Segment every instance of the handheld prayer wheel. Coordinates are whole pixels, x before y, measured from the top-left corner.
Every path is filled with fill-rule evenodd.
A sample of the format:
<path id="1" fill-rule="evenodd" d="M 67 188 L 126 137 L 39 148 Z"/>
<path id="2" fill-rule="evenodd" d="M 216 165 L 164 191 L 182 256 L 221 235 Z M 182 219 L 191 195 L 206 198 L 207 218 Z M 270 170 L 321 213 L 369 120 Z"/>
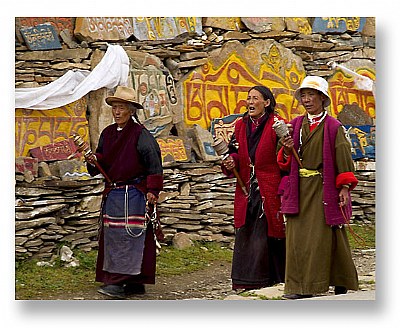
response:
<path id="1" fill-rule="evenodd" d="M 290 135 L 290 132 L 288 127 L 286 123 L 282 120 L 276 120 L 272 126 L 276 133 L 279 138 L 282 138 L 287 136 Z M 293 155 L 301 168 L 303 168 L 301 161 L 296 150 L 295 150 L 293 146 L 291 149 Z"/>
<path id="2" fill-rule="evenodd" d="M 228 145 L 222 138 L 218 138 L 214 137 L 214 140 L 213 147 L 222 160 L 226 159 L 229 155 L 228 151 L 229 151 Z M 248 196 L 248 192 L 246 187 L 244 183 L 238 173 L 236 169 L 237 168 L 233 168 L 233 173 L 237 180 L 241 189 L 246 196 Z"/>

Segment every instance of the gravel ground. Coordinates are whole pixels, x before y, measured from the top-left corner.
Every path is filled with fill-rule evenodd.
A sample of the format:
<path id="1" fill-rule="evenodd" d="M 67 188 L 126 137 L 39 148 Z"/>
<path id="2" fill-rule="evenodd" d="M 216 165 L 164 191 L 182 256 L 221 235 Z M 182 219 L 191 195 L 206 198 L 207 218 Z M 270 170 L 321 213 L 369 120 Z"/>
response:
<path id="1" fill-rule="evenodd" d="M 165 277 L 156 277 L 156 285 L 146 285 L 146 294 L 142 295 L 135 295 L 127 298 L 133 300 L 191 300 L 195 299 L 208 300 L 234 299 L 237 293 L 231 289 L 231 281 L 230 276 L 231 264 L 227 262 L 213 262 L 207 268 L 187 274 Z M 361 291 L 375 290 L 375 250 L 354 250 L 353 256 L 357 269 L 359 275 Z M 49 299 L 68 300 L 107 300 L 109 297 L 99 294 L 96 289 L 92 289 L 73 294 L 66 292 L 53 295 Z M 327 295 L 331 294 L 330 291 Z"/>

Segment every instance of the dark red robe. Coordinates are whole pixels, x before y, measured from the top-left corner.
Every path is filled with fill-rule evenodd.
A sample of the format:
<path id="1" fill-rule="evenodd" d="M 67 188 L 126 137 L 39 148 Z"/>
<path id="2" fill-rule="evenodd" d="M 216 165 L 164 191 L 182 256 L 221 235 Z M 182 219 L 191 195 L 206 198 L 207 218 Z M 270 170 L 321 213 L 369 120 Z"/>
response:
<path id="1" fill-rule="evenodd" d="M 120 131 L 116 123 L 105 128 L 100 137 L 99 144 L 95 153 L 97 160 L 108 176 L 112 181 L 120 185 L 128 184 L 133 185 L 145 195 L 149 191 L 157 196 L 163 187 L 163 182 L 161 154 L 158 144 L 148 131 L 141 125 L 129 120 L 126 126 Z M 145 242 L 143 259 L 141 273 L 137 275 L 131 275 L 116 273 L 111 273 L 103 270 L 104 256 L 104 239 L 102 226 L 100 229 L 99 248 L 96 269 L 96 280 L 108 284 L 138 283 L 149 284 L 155 284 L 156 256 L 156 248 L 151 223 L 147 228 Z M 99 173 L 96 168 L 88 165 L 88 170 L 91 175 L 95 175 Z M 111 187 L 107 184 L 104 193 L 104 200 Z"/>

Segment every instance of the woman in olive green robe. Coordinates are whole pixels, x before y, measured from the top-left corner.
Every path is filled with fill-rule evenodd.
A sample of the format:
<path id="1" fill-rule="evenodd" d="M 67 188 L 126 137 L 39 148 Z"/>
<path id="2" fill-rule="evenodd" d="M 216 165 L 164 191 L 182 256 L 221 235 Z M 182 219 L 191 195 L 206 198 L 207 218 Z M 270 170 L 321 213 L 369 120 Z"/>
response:
<path id="1" fill-rule="evenodd" d="M 322 193 L 323 189 L 323 182 L 321 174 L 312 176 L 300 178 L 299 191 L 300 197 L 299 202 L 300 210 L 298 215 L 287 215 L 286 235 L 287 243 L 285 293 L 290 294 L 312 295 L 326 292 L 330 286 L 344 286 L 348 289 L 358 289 L 357 273 L 351 255 L 349 244 L 344 226 L 336 226 L 332 227 L 326 224 L 324 210 Z M 300 152 L 303 166 L 309 169 L 322 171 L 323 121 L 310 134 L 308 120 L 303 120 L 302 137 L 303 142 Z M 349 153 L 350 149 L 343 130 L 339 128 L 336 139 L 336 159 L 338 172 L 354 172 L 354 166 Z"/>
<path id="2" fill-rule="evenodd" d="M 335 286 L 335 294 L 345 293 L 349 289 L 358 290 L 357 272 L 352 257 L 344 224 L 333 225 L 327 224 L 324 200 L 324 181 L 323 177 L 324 167 L 324 127 L 328 113 L 323 109 L 330 103 L 326 81 L 321 78 L 313 77 L 312 82 L 306 80 L 295 93 L 307 111 L 301 125 L 298 151 L 303 169 L 299 169 L 298 212 L 294 214 L 285 213 L 286 221 L 286 259 L 285 298 L 294 299 L 313 296 L 328 291 L 330 286 Z M 357 183 L 354 173 L 354 166 L 351 156 L 350 144 L 345 135 L 343 127 L 339 126 L 334 142 L 335 171 L 337 175 L 336 184 L 338 191 L 338 206 L 348 205 L 351 201 L 349 195 L 349 189 L 353 189 Z M 278 155 L 278 161 L 288 168 L 288 163 L 293 160 L 290 154 L 294 144 L 292 136 L 283 139 L 283 146 Z"/>

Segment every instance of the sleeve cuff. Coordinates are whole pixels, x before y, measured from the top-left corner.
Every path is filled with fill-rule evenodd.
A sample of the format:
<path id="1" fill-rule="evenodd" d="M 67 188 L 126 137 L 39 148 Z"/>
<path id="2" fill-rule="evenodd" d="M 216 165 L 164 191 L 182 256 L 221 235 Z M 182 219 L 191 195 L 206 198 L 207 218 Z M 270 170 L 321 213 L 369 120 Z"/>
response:
<path id="1" fill-rule="evenodd" d="M 291 160 L 292 156 L 291 154 L 286 157 L 288 158 L 285 158 L 284 153 L 284 149 L 283 147 L 278 151 L 277 158 L 277 162 L 279 166 L 282 171 L 290 171 L 291 164 Z"/>
<path id="2" fill-rule="evenodd" d="M 355 176 L 353 172 L 342 172 L 344 173 L 340 173 L 336 178 L 336 188 L 340 188 L 344 185 L 350 185 L 349 189 L 350 191 L 354 189 L 357 185 L 358 184 L 358 180 Z"/>

